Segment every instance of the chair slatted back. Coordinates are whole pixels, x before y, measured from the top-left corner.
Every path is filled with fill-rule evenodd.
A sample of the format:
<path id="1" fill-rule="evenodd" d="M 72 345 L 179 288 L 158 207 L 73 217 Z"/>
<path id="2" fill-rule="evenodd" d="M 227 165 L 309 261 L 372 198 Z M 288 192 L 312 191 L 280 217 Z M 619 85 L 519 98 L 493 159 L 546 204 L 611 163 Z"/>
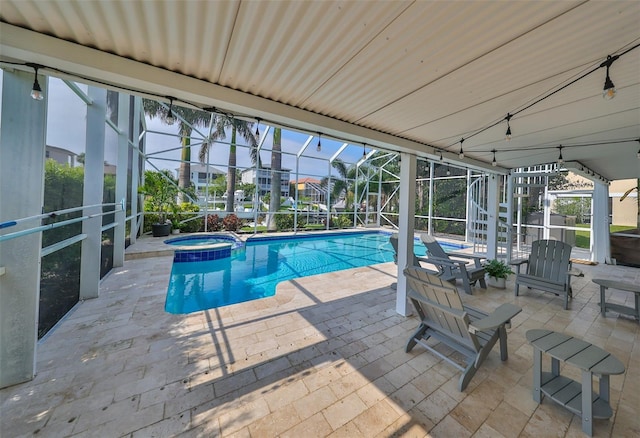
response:
<path id="1" fill-rule="evenodd" d="M 429 254 L 435 257 L 446 259 L 450 259 L 449 255 L 445 251 L 433 236 L 426 234 L 422 234 L 420 237 L 422 241 L 425 245 Z"/>
<path id="2" fill-rule="evenodd" d="M 420 238 L 427 250 L 427 253 L 433 257 L 451 261 L 450 255 L 448 255 L 434 237 L 427 234 L 421 234 Z M 452 266 L 442 265 L 436 265 L 437 268 L 440 274 L 447 278 L 455 277 L 454 269 Z"/>
<path id="3" fill-rule="evenodd" d="M 390 237 L 390 242 L 394 250 L 394 261 L 397 265 L 398 249 L 398 235 L 397 233 L 393 233 Z M 414 253 L 413 256 L 413 261 L 412 259 L 413 266 L 420 266 L 419 262 Z"/>
<path id="4" fill-rule="evenodd" d="M 527 274 L 543 278 L 560 283 L 566 283 L 567 279 L 567 273 L 570 268 L 571 245 L 560 241 L 552 240 L 539 240 L 532 243 L 532 250 L 529 259 Z"/>
<path id="5" fill-rule="evenodd" d="M 409 296 L 426 324 L 440 333 L 476 351 L 480 350 L 481 346 L 476 337 L 469 332 L 470 317 L 465 310 L 457 289 L 449 283 L 443 282 L 440 278 L 430 274 L 422 268 L 406 268 L 404 271 L 409 289 Z"/>

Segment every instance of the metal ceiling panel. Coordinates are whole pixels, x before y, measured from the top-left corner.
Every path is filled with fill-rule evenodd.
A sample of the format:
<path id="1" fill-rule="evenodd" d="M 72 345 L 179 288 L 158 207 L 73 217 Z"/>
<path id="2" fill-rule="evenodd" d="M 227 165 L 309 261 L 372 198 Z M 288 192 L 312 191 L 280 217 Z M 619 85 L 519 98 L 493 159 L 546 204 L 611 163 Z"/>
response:
<path id="1" fill-rule="evenodd" d="M 607 54 L 618 53 L 640 42 L 640 2 L 633 0 L 601 2 L 568 1 L 468 2 L 446 1 L 287 1 L 269 2 L 234 0 L 205 1 L 57 0 L 3 0 L 0 9 L 0 21 L 138 62 L 121 80 L 116 72 L 100 74 L 109 58 L 62 59 L 58 68 L 93 67 L 95 78 L 144 91 L 158 94 L 160 70 L 148 70 L 151 66 L 177 73 L 160 91 L 166 95 L 194 97 L 198 89 L 191 78 L 201 79 L 203 89 L 213 84 L 224 88 L 210 88 L 214 98 L 251 115 L 250 96 L 261 97 L 260 116 L 290 121 L 288 108 L 297 110 L 295 119 L 309 130 L 329 132 L 342 121 L 335 133 L 367 142 L 379 133 L 391 136 L 383 144 L 406 143 L 421 153 L 430 150 L 425 144 L 455 148 L 456 140 L 506 116 L 599 64 Z M 623 135 L 640 136 L 640 48 L 619 59 L 611 66 L 611 76 L 619 91 L 618 98 L 605 102 L 599 97 L 605 75 L 602 69 L 515 117 L 511 124 L 518 134 L 506 147 L 502 123 L 464 143 L 469 155 L 491 162 L 490 146 L 500 151 L 501 163 L 510 167 L 553 161 L 555 150 L 531 151 L 532 146 L 594 139 L 617 140 Z M 598 154 L 601 150 L 585 148 L 580 151 L 602 175 L 637 176 L 640 172 L 634 152 L 615 145 L 616 154 L 627 154 L 636 161 Z M 38 57 L 18 49 L 11 54 L 28 62 L 39 62 Z"/>

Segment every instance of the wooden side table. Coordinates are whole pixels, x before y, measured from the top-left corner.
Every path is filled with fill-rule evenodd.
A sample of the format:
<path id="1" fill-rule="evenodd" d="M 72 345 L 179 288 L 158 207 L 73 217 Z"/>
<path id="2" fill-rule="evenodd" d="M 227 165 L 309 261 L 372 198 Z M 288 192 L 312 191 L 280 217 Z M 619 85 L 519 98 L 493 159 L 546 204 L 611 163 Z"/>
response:
<path id="1" fill-rule="evenodd" d="M 582 431 L 591 437 L 593 430 L 592 419 L 609 419 L 613 413 L 609 400 L 610 392 L 609 375 L 622 374 L 625 366 L 615 357 L 606 351 L 583 340 L 564 334 L 542 329 L 534 329 L 526 332 L 526 338 L 532 344 L 534 353 L 533 384 L 533 397 L 536 402 L 540 403 L 544 394 L 582 418 Z M 582 369 L 581 383 L 560 375 L 560 360 Z M 551 358 L 551 372 L 542 372 L 542 353 L 548 354 Z M 599 376 L 599 393 L 593 393 L 592 379 L 593 375 Z"/>
<path id="2" fill-rule="evenodd" d="M 604 318 L 607 310 L 615 311 L 619 313 L 633 316 L 638 321 L 640 321 L 640 285 L 606 279 L 593 279 L 592 281 L 600 286 L 600 299 L 601 313 Z M 605 292 L 607 288 L 617 289 L 618 290 L 634 293 L 635 308 L 633 308 L 613 303 L 609 303 L 605 301 Z"/>

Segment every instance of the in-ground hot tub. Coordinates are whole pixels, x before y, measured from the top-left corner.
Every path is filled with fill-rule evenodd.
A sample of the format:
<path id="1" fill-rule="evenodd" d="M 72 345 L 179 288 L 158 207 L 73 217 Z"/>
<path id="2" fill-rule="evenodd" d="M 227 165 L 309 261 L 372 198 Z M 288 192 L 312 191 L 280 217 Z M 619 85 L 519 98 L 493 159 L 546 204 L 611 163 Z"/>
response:
<path id="1" fill-rule="evenodd" d="M 215 260 L 230 257 L 233 250 L 240 248 L 245 244 L 241 240 L 234 236 L 229 234 L 197 234 L 169 239 L 164 241 L 165 244 L 175 246 L 174 262 L 187 262 Z"/>

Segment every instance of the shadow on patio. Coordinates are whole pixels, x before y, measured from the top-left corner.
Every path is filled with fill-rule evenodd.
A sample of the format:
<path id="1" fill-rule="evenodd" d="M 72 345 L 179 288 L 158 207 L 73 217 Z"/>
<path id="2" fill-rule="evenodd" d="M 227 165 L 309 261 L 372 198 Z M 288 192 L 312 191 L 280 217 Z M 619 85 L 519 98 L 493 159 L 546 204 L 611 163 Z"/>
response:
<path id="1" fill-rule="evenodd" d="M 391 263 L 298 279 L 280 284 L 274 297 L 187 315 L 170 315 L 163 311 L 171 257 L 132 260 L 104 280 L 100 298 L 82 303 L 39 347 L 38 376 L 33 381 L 2 390 L 2 435 L 13 436 L 40 434 L 44 436 L 314 436 L 512 436 L 581 435 L 580 419 L 546 399 L 538 406 L 531 397 L 532 351 L 523 334 L 531 328 L 545 328 L 574 334 L 615 354 L 626 365 L 626 374 L 611 377 L 613 419 L 595 421 L 595 436 L 633 436 L 640 432 L 640 423 L 634 411 L 640 401 L 640 331 L 637 321 L 611 314 L 605 319 L 599 315 L 597 286 L 590 281 L 595 276 L 617 276 L 640 282 L 640 270 L 607 266 L 586 267 L 586 277 L 574 283 L 575 296 L 568 311 L 562 310 L 560 299 L 538 292 L 527 292 L 515 299 L 511 283 L 506 291 L 474 289 L 475 295 L 462 297 L 469 304 L 489 311 L 504 302 L 514 302 L 524 308 L 509 332 L 509 360 L 502 364 L 496 347 L 464 393 L 457 390 L 458 371 L 419 347 L 407 355 L 403 346 L 418 324 L 416 317 L 404 318 L 395 313 L 395 292 L 387 286 L 393 281 L 396 267 Z M 576 379 L 580 374 L 568 366 L 562 373 Z M 612 299 L 629 300 L 622 294 Z"/>

